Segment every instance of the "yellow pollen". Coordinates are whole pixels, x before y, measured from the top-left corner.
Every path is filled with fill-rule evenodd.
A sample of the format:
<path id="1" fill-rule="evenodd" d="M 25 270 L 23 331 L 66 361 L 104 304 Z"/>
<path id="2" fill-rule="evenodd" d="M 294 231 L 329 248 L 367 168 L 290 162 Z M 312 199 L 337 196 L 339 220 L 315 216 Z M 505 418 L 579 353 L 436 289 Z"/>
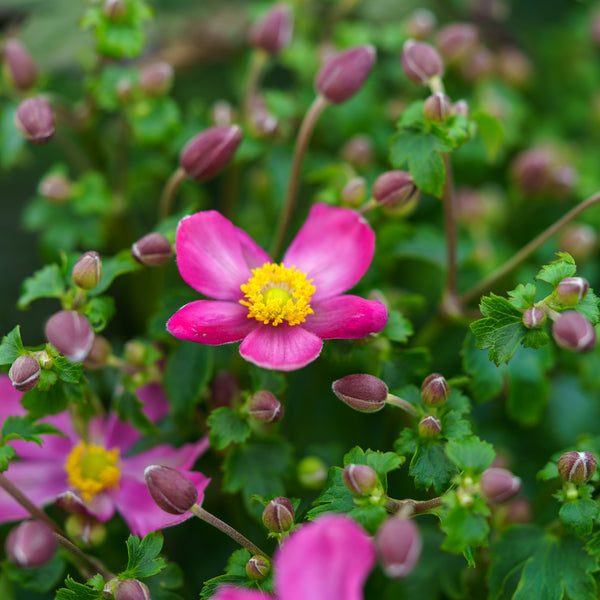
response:
<path id="1" fill-rule="evenodd" d="M 80 491 L 84 501 L 90 501 L 95 494 L 107 488 L 117 488 L 120 477 L 120 470 L 118 465 L 119 457 L 119 448 L 108 450 L 101 446 L 80 441 L 72 450 L 67 458 L 65 465 L 69 483 L 75 489 Z"/>
<path id="2" fill-rule="evenodd" d="M 241 304 L 248 307 L 248 318 L 254 318 L 262 323 L 277 326 L 285 320 L 290 326 L 305 322 L 306 316 L 314 312 L 310 306 L 310 300 L 315 291 L 315 287 L 311 284 L 312 280 L 306 280 L 306 274 L 299 271 L 295 267 L 287 268 L 282 264 L 266 263 L 260 268 L 252 269 L 252 276 L 247 283 L 241 285 L 241 290 L 244 294 L 244 299 L 240 300 Z"/>

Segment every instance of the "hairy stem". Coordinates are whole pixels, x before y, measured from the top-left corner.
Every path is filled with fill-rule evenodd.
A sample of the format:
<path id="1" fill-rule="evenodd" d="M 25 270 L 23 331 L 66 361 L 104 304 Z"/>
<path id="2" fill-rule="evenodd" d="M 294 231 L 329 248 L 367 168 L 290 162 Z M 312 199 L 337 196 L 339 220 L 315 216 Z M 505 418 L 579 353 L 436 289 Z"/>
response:
<path id="1" fill-rule="evenodd" d="M 411 404 L 407 401 L 399 397 L 389 393 L 386 399 L 386 403 L 393 405 L 403 410 L 412 416 L 417 418 L 418 414 L 416 408 Z"/>
<path id="2" fill-rule="evenodd" d="M 412 514 L 419 514 L 424 513 L 441 506 L 442 505 L 442 501 L 440 497 L 436 497 L 428 500 L 421 501 L 410 499 L 402 500 L 398 501 L 391 498 L 387 498 L 385 505 L 387 509 L 395 513 L 402 511 L 407 511 L 406 507 L 410 507 Z"/>
<path id="3" fill-rule="evenodd" d="M 160 203 L 159 218 L 164 218 L 168 216 L 171 210 L 173 201 L 176 193 L 180 186 L 187 177 L 185 170 L 181 167 L 178 167 L 172 174 L 166 183 L 161 196 Z"/>
<path id="4" fill-rule="evenodd" d="M 460 307 L 457 301 L 457 230 L 455 198 L 451 162 L 448 154 L 442 155 L 446 173 L 443 194 L 447 263 L 447 268 L 446 281 L 443 298 L 442 305 L 444 313 L 449 315 L 456 314 L 460 314 Z"/>

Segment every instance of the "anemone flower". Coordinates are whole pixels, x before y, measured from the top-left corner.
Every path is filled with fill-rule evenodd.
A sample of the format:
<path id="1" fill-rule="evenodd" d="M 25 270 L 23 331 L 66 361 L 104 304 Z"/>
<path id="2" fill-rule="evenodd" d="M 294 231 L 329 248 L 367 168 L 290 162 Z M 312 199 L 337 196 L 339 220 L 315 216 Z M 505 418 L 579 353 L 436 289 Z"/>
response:
<path id="1" fill-rule="evenodd" d="M 290 536 L 277 551 L 273 560 L 275 598 L 258 591 L 225 586 L 218 589 L 212 600 L 363 600 L 363 585 L 375 562 L 376 553 L 373 542 L 359 525 L 347 516 L 329 514 L 303 526 Z"/>
<path id="2" fill-rule="evenodd" d="M 65 433 L 64 438 L 57 435 L 42 435 L 43 443 L 41 447 L 34 443 L 17 440 L 9 442 L 14 446 L 18 459 L 10 463 L 5 475 L 39 506 L 54 502 L 62 494 L 71 490 L 79 497 L 88 513 L 101 521 L 108 521 L 118 510 L 133 534 L 142 536 L 151 531 L 176 524 L 188 518 L 190 514 L 178 516 L 165 513 L 155 503 L 147 490 L 143 475 L 145 467 L 152 464 L 161 464 L 180 470 L 197 486 L 200 503 L 209 480 L 201 473 L 189 470 L 199 455 L 207 449 L 208 443 L 205 438 L 177 449 L 165 444 L 132 455 L 128 453 L 142 435 L 130 425 L 123 422 L 113 413 L 106 417 L 94 417 L 89 424 L 88 436 L 84 441 L 76 432 L 66 412 L 43 419 Z M 168 412 L 168 404 L 163 389 L 157 384 L 149 384 L 137 389 L 137 396 L 144 404 L 144 412 L 155 423 Z M 20 402 L 22 394 L 13 388 L 7 375 L 0 375 L 0 425 L 8 416 L 26 414 Z M 27 518 L 28 512 L 4 491 L 0 489 L 0 523 Z"/>
<path id="3" fill-rule="evenodd" d="M 322 350 L 322 340 L 359 338 L 382 330 L 387 321 L 387 312 L 382 303 L 343 293 L 359 281 L 370 265 L 374 252 L 374 233 L 364 219 L 353 210 L 316 204 L 278 265 L 249 236 L 216 211 L 204 211 L 184 218 L 179 224 L 176 238 L 177 264 L 182 277 L 192 288 L 214 300 L 196 300 L 182 307 L 168 320 L 167 329 L 174 337 L 209 345 L 218 345 L 241 341 L 240 352 L 243 358 L 261 367 L 285 371 L 301 368 L 317 358 Z"/>

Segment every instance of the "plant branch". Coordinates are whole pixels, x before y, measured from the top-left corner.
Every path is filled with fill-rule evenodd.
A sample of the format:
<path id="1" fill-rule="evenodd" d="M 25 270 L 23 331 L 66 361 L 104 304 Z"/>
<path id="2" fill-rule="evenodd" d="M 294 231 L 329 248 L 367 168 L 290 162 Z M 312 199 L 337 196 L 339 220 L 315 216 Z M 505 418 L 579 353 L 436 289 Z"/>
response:
<path id="1" fill-rule="evenodd" d="M 447 264 L 446 282 L 443 297 L 442 304 L 443 312 L 448 315 L 460 314 L 460 307 L 457 301 L 457 230 L 455 197 L 452 170 L 452 167 L 449 154 L 442 154 L 446 175 L 444 185 L 443 195 Z"/>
<path id="2" fill-rule="evenodd" d="M 395 513 L 405 510 L 407 506 L 411 508 L 412 514 L 421 514 L 442 506 L 442 501 L 440 497 L 436 497 L 428 500 L 421 501 L 410 499 L 402 500 L 398 501 L 387 497 L 385 505 L 387 509 Z"/>
<path id="3" fill-rule="evenodd" d="M 407 401 L 399 397 L 392 394 L 388 394 L 386 399 L 386 403 L 393 405 L 403 410 L 412 416 L 417 418 L 418 414 L 416 408 L 411 404 Z"/>
<path id="4" fill-rule="evenodd" d="M 185 170 L 181 167 L 178 167 L 172 174 L 167 181 L 163 189 L 160 202 L 159 218 L 164 218 L 168 216 L 171 210 L 173 201 L 176 193 L 180 186 L 187 177 Z"/>

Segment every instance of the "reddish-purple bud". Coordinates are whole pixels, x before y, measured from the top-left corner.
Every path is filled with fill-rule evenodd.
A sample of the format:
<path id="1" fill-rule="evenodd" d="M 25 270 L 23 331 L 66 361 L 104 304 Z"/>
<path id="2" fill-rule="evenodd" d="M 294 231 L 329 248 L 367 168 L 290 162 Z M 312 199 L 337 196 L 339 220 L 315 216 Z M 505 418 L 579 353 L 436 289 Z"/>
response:
<path id="1" fill-rule="evenodd" d="M 420 436 L 425 439 L 433 439 L 439 436 L 441 432 L 441 421 L 437 416 L 429 414 L 424 416 L 421 420 L 418 425 L 418 432 Z"/>
<path id="2" fill-rule="evenodd" d="M 589 452 L 581 452 L 571 451 L 563 454 L 558 461 L 558 470 L 560 475 L 565 481 L 580 484 L 587 482 L 592 477 L 596 471 L 597 463 L 595 456 Z"/>
<path id="3" fill-rule="evenodd" d="M 250 558 L 247 563 L 245 569 L 247 575 L 251 580 L 260 581 L 265 579 L 271 570 L 271 565 L 269 560 L 265 556 L 259 555 L 255 555 Z"/>
<path id="4" fill-rule="evenodd" d="M 72 270 L 71 277 L 74 284 L 78 287 L 87 290 L 93 289 L 99 282 L 102 276 L 102 262 L 99 254 L 95 251 L 88 251 L 79 257 Z"/>
<path id="5" fill-rule="evenodd" d="M 376 49 L 370 45 L 364 45 L 351 48 L 333 56 L 320 68 L 315 81 L 315 86 L 318 92 L 333 104 L 340 104 L 351 98 L 360 90 L 371 71 L 376 57 Z"/>
<path id="6" fill-rule="evenodd" d="M 490 467 L 482 473 L 480 481 L 480 488 L 482 496 L 488 500 L 498 503 L 506 502 L 518 494 L 521 488 L 521 479 L 512 474 L 509 470 L 502 468 Z"/>
<path id="7" fill-rule="evenodd" d="M 171 244 L 167 238 L 162 234 L 157 232 L 153 232 L 146 235 L 133 244 L 131 248 L 131 252 L 134 259 L 139 263 L 143 265 L 152 267 L 157 266 L 161 266 L 167 263 L 173 255 L 173 249 Z"/>
<path id="8" fill-rule="evenodd" d="M 116 20 L 125 15 L 127 11 L 127 7 L 124 0 L 105 0 L 103 7 L 103 11 L 106 16 L 110 19 Z"/>
<path id="9" fill-rule="evenodd" d="M 89 512 L 83 500 L 78 495 L 71 491 L 67 491 L 58 495 L 55 499 L 54 503 L 68 513 L 76 515 L 89 516 Z"/>
<path id="10" fill-rule="evenodd" d="M 418 84 L 427 85 L 432 77 L 441 76 L 444 71 L 444 66 L 441 58 L 437 50 L 429 44 L 424 42 L 420 42 L 409 39 L 404 43 L 400 59 L 403 70 L 409 79 Z"/>
<path id="11" fill-rule="evenodd" d="M 286 497 L 277 497 L 270 501 L 266 506 L 263 512 L 262 517 L 263 524 L 270 532 L 277 533 L 284 533 L 290 530 L 294 524 L 295 516 L 295 511 L 291 502 Z"/>
<path id="12" fill-rule="evenodd" d="M 230 103 L 224 100 L 218 100 L 212 107 L 211 111 L 212 121 L 215 126 L 231 126 L 237 117 L 235 110 Z"/>
<path id="13" fill-rule="evenodd" d="M 562 304 L 566 306 L 572 306 L 576 304 L 585 297 L 589 288 L 589 284 L 587 280 L 581 277 L 564 277 L 559 283 L 556 290 L 556 299 Z"/>
<path id="14" fill-rule="evenodd" d="M 546 314 L 541 308 L 533 306 L 525 310 L 522 318 L 524 326 L 530 329 L 536 329 L 542 327 L 546 320 Z"/>
<path id="15" fill-rule="evenodd" d="M 6 540 L 5 549 L 7 554 L 13 563 L 23 568 L 42 566 L 51 560 L 57 548 L 57 541 L 54 533 L 51 528 L 47 524 L 40 521 L 27 520 L 22 522 L 11 530 Z"/>
<path id="16" fill-rule="evenodd" d="M 94 339 L 94 333 L 90 324 L 86 317 L 74 311 L 63 310 L 56 313 L 46 322 L 45 329 L 45 334 L 48 341 L 60 352 L 73 363 L 83 362 L 91 349 Z"/>
<path id="17" fill-rule="evenodd" d="M 489 49 L 481 44 L 477 44 L 466 58 L 461 70 L 463 77 L 470 81 L 477 81 L 489 76 L 493 73 L 494 67 L 494 56 Z"/>
<path id="18" fill-rule="evenodd" d="M 530 80 L 533 69 L 530 59 L 518 49 L 512 46 L 505 46 L 497 52 L 496 64 L 501 77 L 510 84 L 516 86 L 522 86 Z"/>
<path id="19" fill-rule="evenodd" d="M 355 167 L 360 169 L 368 166 L 372 164 L 374 160 L 374 152 L 372 140 L 369 136 L 362 134 L 358 134 L 349 139 L 344 145 L 341 152 L 342 158 Z"/>
<path id="20" fill-rule="evenodd" d="M 54 117 L 52 111 L 48 102 L 41 98 L 29 98 L 21 102 L 15 113 L 15 125 L 22 135 L 30 142 L 36 144 L 43 144 L 51 140 L 54 135 Z"/>
<path id="21" fill-rule="evenodd" d="M 594 253 L 597 243 L 597 236 L 595 228 L 590 225 L 582 223 L 575 223 L 565 228 L 560 237 L 559 244 L 559 248 L 567 252 L 573 256 L 576 261 L 584 260 L 588 258 Z"/>
<path id="22" fill-rule="evenodd" d="M 186 513 L 193 506 L 197 503 L 198 497 L 198 491 L 192 482 L 180 472 L 170 467 L 159 465 L 150 465 L 144 471 L 144 478 L 149 492 L 157 505 L 164 511 L 169 513 L 178 515 Z"/>
<path id="23" fill-rule="evenodd" d="M 448 62 L 458 62 L 465 58 L 473 49 L 477 43 L 479 36 L 478 30 L 474 25 L 467 23 L 453 23 L 440 28 L 435 37 L 435 43 L 444 59 Z"/>
<path id="24" fill-rule="evenodd" d="M 381 487 L 377 473 L 370 466 L 363 464 L 348 464 L 343 468 L 342 476 L 344 483 L 349 490 L 355 494 L 362 496 L 366 496 L 371 495 L 376 489 Z"/>
<path id="25" fill-rule="evenodd" d="M 419 190 L 415 185 L 410 173 L 400 170 L 392 170 L 382 174 L 374 181 L 372 192 L 373 196 L 379 205 L 388 208 L 403 206 L 419 194 Z"/>
<path id="26" fill-rule="evenodd" d="M 383 381 L 378 378 L 368 374 L 351 374 L 333 382 L 332 389 L 335 395 L 346 404 L 357 411 L 367 413 L 376 412 L 382 409 L 385 405 L 388 394 L 388 387 Z"/>
<path id="27" fill-rule="evenodd" d="M 114 594 L 114 600 L 151 600 L 149 589 L 144 583 L 136 579 L 129 579 L 118 582 Z"/>
<path id="28" fill-rule="evenodd" d="M 105 366 L 108 359 L 111 354 L 111 347 L 109 341 L 104 337 L 100 335 L 95 335 L 92 346 L 88 354 L 83 363 L 86 368 L 94 370 L 99 369 Z"/>
<path id="29" fill-rule="evenodd" d="M 466 100 L 460 99 L 452 104 L 451 111 L 452 115 L 460 115 L 468 119 L 470 112 L 469 106 Z"/>
<path id="30" fill-rule="evenodd" d="M 581 314 L 573 310 L 569 310 L 562 313 L 553 323 L 552 330 L 552 334 L 555 341 L 561 347 L 579 352 L 585 352 L 590 350 L 595 346 L 596 340 L 596 332 L 593 324 Z"/>
<path id="31" fill-rule="evenodd" d="M 20 355 L 12 364 L 8 374 L 14 388 L 21 392 L 26 392 L 34 389 L 39 381 L 41 373 L 39 361 L 30 355 Z"/>
<path id="32" fill-rule="evenodd" d="M 421 538 L 418 528 L 413 520 L 392 516 L 385 521 L 379 529 L 375 537 L 375 542 L 382 567 L 386 575 L 391 578 L 400 578 L 409 574 L 415 566 L 419 558 L 421 550 Z"/>
<path id="33" fill-rule="evenodd" d="M 173 81 L 174 73 L 173 68 L 168 62 L 160 61 L 145 66 L 140 72 L 139 77 L 139 86 L 144 93 L 150 96 L 158 96 L 166 94 L 170 89 Z"/>
<path id="34" fill-rule="evenodd" d="M 260 390 L 252 395 L 249 402 L 248 411 L 251 417 L 255 420 L 262 423 L 271 423 L 276 422 L 282 419 L 284 412 L 283 406 L 272 393 L 266 390 Z"/>
<path id="35" fill-rule="evenodd" d="M 525 151 L 519 154 L 514 160 L 511 166 L 512 175 L 516 183 L 524 193 L 539 193 L 547 190 L 552 180 L 552 176 L 554 167 L 554 158 L 552 153 L 548 148 L 540 147 L 536 147 Z"/>
<path id="36" fill-rule="evenodd" d="M 424 403 L 429 406 L 438 406 L 443 404 L 447 401 L 450 391 L 448 384 L 444 377 L 440 374 L 434 373 L 426 377 L 421 386 L 421 396 Z"/>
<path id="37" fill-rule="evenodd" d="M 242 129 L 236 125 L 226 127 L 211 127 L 192 138 L 183 149 L 180 156 L 180 164 L 188 176 L 197 181 L 205 181 L 215 176 L 228 165 L 242 140 Z"/>
<path id="38" fill-rule="evenodd" d="M 440 122 L 445 121 L 451 114 L 452 107 L 450 99 L 444 93 L 438 92 L 431 95 L 424 101 L 423 108 L 423 114 L 429 121 Z"/>
<path id="39" fill-rule="evenodd" d="M 423 39 L 427 38 L 432 32 L 436 24 L 436 17 L 429 9 L 419 8 L 409 15 L 405 23 L 405 30 L 409 38 Z"/>
<path id="40" fill-rule="evenodd" d="M 3 58 L 6 72 L 14 87 L 21 91 L 26 91 L 36 84 L 38 77 L 38 69 L 26 47 L 18 40 L 14 38 L 7 38 L 4 43 L 2 49 Z"/>
<path id="41" fill-rule="evenodd" d="M 249 42 L 252 47 L 263 49 L 271 55 L 276 55 L 290 43 L 293 30 L 293 20 L 291 8 L 287 5 L 283 3 L 274 4 L 266 15 L 252 26 L 249 32 Z"/>
<path id="42" fill-rule="evenodd" d="M 362 177 L 355 177 L 346 183 L 341 192 L 341 198 L 344 205 L 352 207 L 358 207 L 366 200 L 366 180 Z"/>
<path id="43" fill-rule="evenodd" d="M 62 203 L 68 200 L 71 194 L 71 183 L 66 176 L 57 173 L 48 175 L 42 179 L 38 187 L 38 191 L 43 197 L 52 202 L 58 203 Z"/>

